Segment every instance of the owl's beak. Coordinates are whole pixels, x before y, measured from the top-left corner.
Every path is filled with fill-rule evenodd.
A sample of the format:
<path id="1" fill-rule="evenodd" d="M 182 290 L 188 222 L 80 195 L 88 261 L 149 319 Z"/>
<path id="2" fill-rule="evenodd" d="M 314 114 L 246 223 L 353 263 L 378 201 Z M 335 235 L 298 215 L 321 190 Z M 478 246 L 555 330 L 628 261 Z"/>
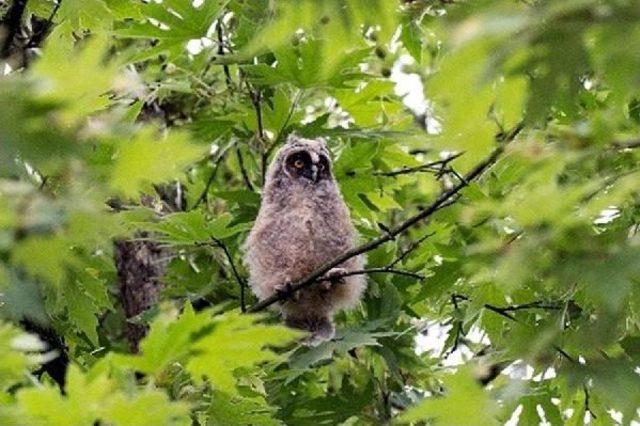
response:
<path id="1" fill-rule="evenodd" d="M 317 183 L 319 178 L 318 167 L 316 164 L 312 164 L 311 167 L 311 178 L 314 183 Z"/>

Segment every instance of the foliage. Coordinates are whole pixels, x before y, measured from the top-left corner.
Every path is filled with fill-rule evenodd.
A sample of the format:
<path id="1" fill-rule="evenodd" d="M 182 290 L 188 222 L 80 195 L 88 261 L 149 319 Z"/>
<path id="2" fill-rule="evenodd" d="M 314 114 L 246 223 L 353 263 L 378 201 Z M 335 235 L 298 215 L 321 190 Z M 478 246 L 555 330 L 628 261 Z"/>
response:
<path id="1" fill-rule="evenodd" d="M 611 424 L 613 415 L 626 425 L 640 417 L 640 200 L 638 192 L 640 111 L 640 8 L 639 0 L 568 0 L 496 1 L 394 0 L 219 1 L 28 0 L 19 33 L 42 45 L 34 51 L 17 37 L 0 63 L 0 229 L 0 424 L 156 425 L 161 424 L 503 424 L 511 419 L 519 424 Z M 275 313 L 256 315 L 239 312 L 241 292 L 234 270 L 243 278 L 242 244 L 257 212 L 265 168 L 277 148 L 293 133 L 326 138 L 335 158 L 333 170 L 364 243 L 375 239 L 431 204 L 441 192 L 461 183 L 462 194 L 405 233 L 367 253 L 369 291 L 359 308 L 339 316 L 337 339 L 312 348 L 301 344 L 303 336 L 278 324 Z M 113 257 L 113 240 L 123 238 L 155 241 L 170 252 L 159 303 L 136 318 L 125 318 Z M 128 353 L 124 331 L 129 321 L 150 326 L 137 354 Z M 459 180 L 499 146 L 505 150 L 488 172 L 468 182 Z M 416 344 L 443 329 L 440 345 L 425 351 Z M 55 362 L 67 360 L 64 389 L 55 380 Z M 405 99 L 395 92 L 408 78 L 420 82 Z M 5 18 L 0 37 L 13 25 Z"/>

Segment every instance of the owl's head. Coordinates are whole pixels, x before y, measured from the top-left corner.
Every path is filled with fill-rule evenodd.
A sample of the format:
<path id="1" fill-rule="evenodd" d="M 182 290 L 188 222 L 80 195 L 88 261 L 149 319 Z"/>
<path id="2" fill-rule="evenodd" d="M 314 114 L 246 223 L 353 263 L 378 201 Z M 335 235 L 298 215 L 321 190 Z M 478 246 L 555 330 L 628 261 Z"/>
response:
<path id="1" fill-rule="evenodd" d="M 282 173 L 291 180 L 309 184 L 318 184 L 323 182 L 332 181 L 331 164 L 329 152 L 327 148 L 326 143 L 323 139 L 305 139 L 291 134 L 288 139 L 286 144 L 278 151 L 274 163 L 276 170 L 272 170 L 277 174 Z"/>

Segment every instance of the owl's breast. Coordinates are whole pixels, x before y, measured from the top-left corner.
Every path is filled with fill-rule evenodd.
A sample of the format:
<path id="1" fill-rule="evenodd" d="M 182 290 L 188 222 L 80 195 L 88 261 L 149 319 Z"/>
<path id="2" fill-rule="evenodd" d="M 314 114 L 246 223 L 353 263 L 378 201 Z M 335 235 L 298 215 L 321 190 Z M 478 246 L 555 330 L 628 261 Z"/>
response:
<path id="1" fill-rule="evenodd" d="M 340 209 L 332 211 L 325 211 L 310 201 L 303 201 L 280 211 L 278 215 L 273 215 L 269 223 L 264 223 L 255 239 L 264 255 L 263 259 L 270 267 L 292 272 L 291 279 L 296 279 L 310 272 L 322 264 L 330 260 L 339 254 L 353 247 L 354 232 L 349 219 Z"/>

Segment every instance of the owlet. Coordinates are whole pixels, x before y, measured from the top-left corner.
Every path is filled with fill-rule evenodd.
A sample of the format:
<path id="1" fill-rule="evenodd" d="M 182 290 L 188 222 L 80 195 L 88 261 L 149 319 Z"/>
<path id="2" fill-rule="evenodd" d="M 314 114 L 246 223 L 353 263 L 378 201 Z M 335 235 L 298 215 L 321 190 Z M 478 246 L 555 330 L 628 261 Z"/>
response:
<path id="1" fill-rule="evenodd" d="M 250 284 L 254 293 L 262 300 L 280 291 L 286 291 L 289 284 L 304 277 L 318 267 L 355 246 L 357 237 L 347 208 L 332 173 L 330 154 L 323 139 L 313 140 L 290 136 L 287 142 L 277 153 L 267 172 L 259 213 L 245 245 L 246 254 L 245 259 L 250 275 Z M 277 305 L 286 323 L 290 326 L 311 331 L 311 343 L 315 344 L 334 337 L 333 315 L 336 311 L 354 306 L 361 297 L 366 285 L 364 275 L 353 275 L 341 278 L 331 278 L 346 272 L 362 269 L 364 261 L 362 255 L 350 259 L 327 273 L 324 280 L 300 290 L 296 294 Z"/>

